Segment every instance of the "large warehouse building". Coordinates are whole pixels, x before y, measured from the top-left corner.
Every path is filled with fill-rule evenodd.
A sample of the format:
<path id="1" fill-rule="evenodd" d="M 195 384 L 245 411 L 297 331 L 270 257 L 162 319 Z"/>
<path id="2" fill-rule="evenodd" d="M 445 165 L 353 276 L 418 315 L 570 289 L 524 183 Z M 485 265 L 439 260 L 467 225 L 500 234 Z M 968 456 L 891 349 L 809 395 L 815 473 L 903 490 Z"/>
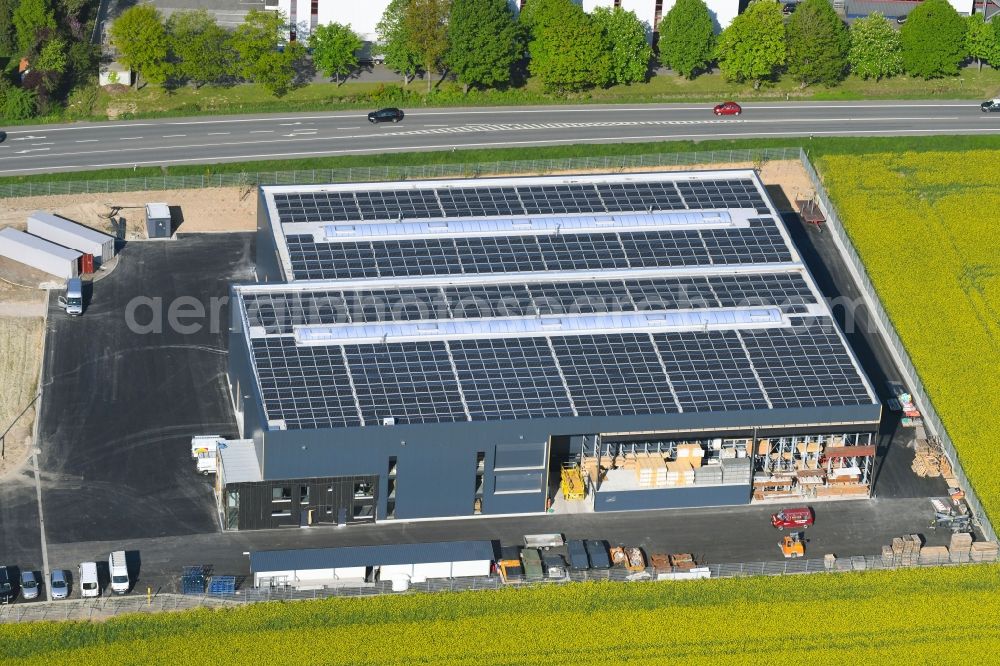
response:
<path id="1" fill-rule="evenodd" d="M 234 285 L 229 380 L 241 433 L 254 444 L 229 451 L 234 477 L 217 480 L 223 523 L 237 529 L 395 519 L 544 512 L 566 465 L 587 478 L 587 510 L 602 511 L 741 504 L 757 499 L 869 494 L 881 405 L 825 304 L 757 175 L 751 170 L 261 187 L 259 194 L 256 285 Z"/>

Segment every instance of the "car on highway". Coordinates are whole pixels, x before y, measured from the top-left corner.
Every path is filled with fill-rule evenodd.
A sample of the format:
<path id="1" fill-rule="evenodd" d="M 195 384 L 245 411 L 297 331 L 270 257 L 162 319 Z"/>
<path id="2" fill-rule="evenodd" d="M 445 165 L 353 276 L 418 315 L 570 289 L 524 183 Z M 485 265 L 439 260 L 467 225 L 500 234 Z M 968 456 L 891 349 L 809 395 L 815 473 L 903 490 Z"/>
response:
<path id="1" fill-rule="evenodd" d="M 741 107 L 738 103 L 731 101 L 727 101 L 715 106 L 713 110 L 714 114 L 718 116 L 725 115 L 740 115 L 742 111 Z"/>
<path id="2" fill-rule="evenodd" d="M 771 515 L 771 524 L 780 531 L 785 529 L 802 528 L 807 528 L 814 524 L 814 515 L 812 510 L 807 507 L 799 507 L 795 508 L 783 509 Z"/>
<path id="3" fill-rule="evenodd" d="M 53 600 L 66 599 L 69 595 L 69 587 L 68 580 L 65 570 L 55 569 L 50 573 L 50 593 Z"/>
<path id="4" fill-rule="evenodd" d="M 36 599 L 39 595 L 39 585 L 37 580 L 33 571 L 27 570 L 21 572 L 21 591 L 23 599 L 28 600 Z"/>
<path id="5" fill-rule="evenodd" d="M 988 100 L 981 103 L 980 107 L 982 112 L 1000 112 L 1000 98 L 993 98 L 995 99 Z"/>
<path id="6" fill-rule="evenodd" d="M 397 123 L 403 119 L 404 115 L 403 110 L 394 107 L 390 107 L 377 110 L 369 113 L 368 118 L 369 122 L 375 124 L 383 122 L 395 122 Z"/>
<path id="7" fill-rule="evenodd" d="M 6 140 L 7 136 L 5 132 L 1 131 L 0 132 L 0 143 L 1 143 Z"/>

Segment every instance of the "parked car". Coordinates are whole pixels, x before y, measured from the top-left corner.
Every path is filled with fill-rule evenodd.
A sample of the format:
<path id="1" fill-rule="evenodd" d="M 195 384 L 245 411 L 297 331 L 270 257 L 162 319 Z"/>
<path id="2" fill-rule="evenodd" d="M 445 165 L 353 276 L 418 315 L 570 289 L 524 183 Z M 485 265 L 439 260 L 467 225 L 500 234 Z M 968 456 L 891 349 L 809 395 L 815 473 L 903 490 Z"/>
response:
<path id="1" fill-rule="evenodd" d="M 787 16 L 793 13 L 797 7 L 798 2 L 787 2 L 783 4 L 782 13 Z"/>
<path id="2" fill-rule="evenodd" d="M 812 510 L 807 507 L 796 507 L 798 508 L 783 509 L 771 516 L 772 525 L 779 530 L 799 528 L 806 528 L 814 524 L 814 515 Z"/>
<path id="3" fill-rule="evenodd" d="M 50 573 L 50 591 L 52 599 L 56 600 L 61 599 L 66 599 L 69 595 L 69 588 L 68 579 L 64 570 L 56 569 Z"/>
<path id="4" fill-rule="evenodd" d="M 742 111 L 741 107 L 738 103 L 731 101 L 726 101 L 726 102 L 716 105 L 713 110 L 715 115 L 719 116 L 724 115 L 740 115 Z"/>
<path id="5" fill-rule="evenodd" d="M 404 114 L 402 110 L 393 107 L 389 107 L 368 113 L 368 119 L 371 123 L 375 124 L 383 122 L 393 122 L 397 123 L 404 118 Z"/>
<path id="6" fill-rule="evenodd" d="M 905 24 L 906 20 L 907 20 L 907 16 L 900 16 L 895 19 L 895 22 L 900 25 Z"/>
<path id="7" fill-rule="evenodd" d="M 39 585 L 37 580 L 33 571 L 21 571 L 21 589 L 22 597 L 26 600 L 31 600 L 36 599 L 39 595 Z"/>
<path id="8" fill-rule="evenodd" d="M 558 554 L 547 554 L 543 556 L 543 561 L 546 577 L 552 579 L 564 579 L 567 575 L 567 571 L 566 562 L 563 556 Z"/>
<path id="9" fill-rule="evenodd" d="M 0 603 L 8 603 L 14 601 L 17 595 L 17 591 L 15 586 L 15 582 L 12 578 L 11 570 L 4 566 L 0 566 Z"/>
<path id="10" fill-rule="evenodd" d="M 1000 112 L 1000 98 L 995 98 L 981 103 L 980 107 L 982 112 Z"/>
<path id="11" fill-rule="evenodd" d="M 81 596 L 85 598 L 92 597 L 98 597 L 100 594 L 100 589 L 96 562 L 84 562 L 79 565 L 79 581 Z"/>

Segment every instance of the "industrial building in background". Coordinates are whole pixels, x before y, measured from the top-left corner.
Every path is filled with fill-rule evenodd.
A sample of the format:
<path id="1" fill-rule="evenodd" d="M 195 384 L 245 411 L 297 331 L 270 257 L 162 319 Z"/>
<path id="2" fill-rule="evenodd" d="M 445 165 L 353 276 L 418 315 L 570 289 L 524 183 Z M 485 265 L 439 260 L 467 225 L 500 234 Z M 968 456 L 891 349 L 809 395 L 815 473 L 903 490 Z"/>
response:
<path id="1" fill-rule="evenodd" d="M 305 186 L 262 186 L 258 193 L 257 284 L 233 286 L 228 380 L 243 443 L 222 450 L 217 492 L 224 527 L 246 529 L 459 516 L 543 513 L 557 496 L 555 510 L 608 511 L 740 504 L 777 498 L 869 496 L 881 405 L 813 281 L 757 175 L 753 170 L 733 170 Z"/>

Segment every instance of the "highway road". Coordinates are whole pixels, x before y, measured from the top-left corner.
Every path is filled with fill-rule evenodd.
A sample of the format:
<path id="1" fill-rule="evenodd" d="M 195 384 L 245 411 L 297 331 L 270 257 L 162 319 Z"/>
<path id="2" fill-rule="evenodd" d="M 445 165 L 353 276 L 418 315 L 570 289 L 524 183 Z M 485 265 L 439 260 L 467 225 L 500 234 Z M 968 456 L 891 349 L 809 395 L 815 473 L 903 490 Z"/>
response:
<path id="1" fill-rule="evenodd" d="M 1000 114 L 982 114 L 976 101 L 915 101 L 911 102 L 815 102 L 746 104 L 741 116 L 715 117 L 709 104 L 637 105 L 603 105 L 413 110 L 398 124 L 371 125 L 363 112 L 302 113 L 277 115 L 209 117 L 14 127 L 6 129 L 7 140 L 0 144 L 0 176 L 106 168 L 294 158 L 410 151 L 557 145 L 561 144 L 822 136 L 871 136 L 1000 133 Z"/>

